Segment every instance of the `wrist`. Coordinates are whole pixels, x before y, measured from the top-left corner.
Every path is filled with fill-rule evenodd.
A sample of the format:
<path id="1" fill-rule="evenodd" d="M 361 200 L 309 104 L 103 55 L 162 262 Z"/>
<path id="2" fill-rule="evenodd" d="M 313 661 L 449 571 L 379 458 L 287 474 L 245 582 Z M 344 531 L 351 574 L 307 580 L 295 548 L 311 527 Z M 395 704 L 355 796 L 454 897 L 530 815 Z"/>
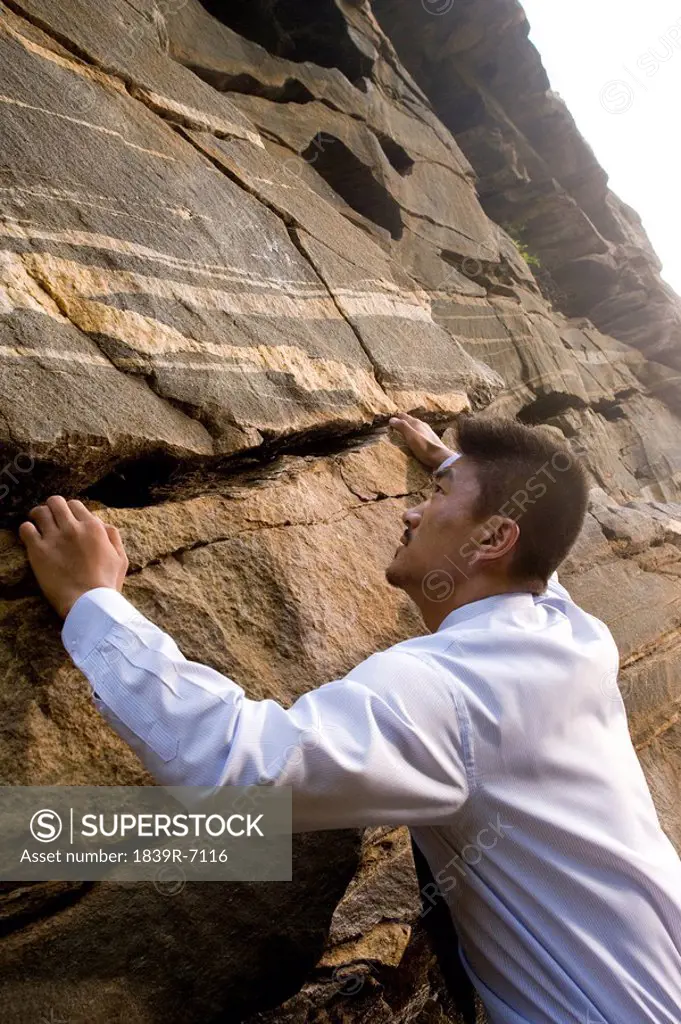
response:
<path id="1" fill-rule="evenodd" d="M 444 445 L 439 446 L 434 446 L 432 456 L 429 460 L 430 467 L 433 470 L 437 470 L 445 460 L 458 454 Z"/>
<path id="2" fill-rule="evenodd" d="M 59 595 L 52 603 L 57 613 L 62 619 L 66 619 L 72 609 L 81 597 L 95 590 L 106 589 L 119 591 L 119 588 L 108 581 L 92 583 L 92 585 L 75 587 L 66 592 Z"/>
<path id="3" fill-rule="evenodd" d="M 55 610 L 60 617 L 65 620 L 68 616 L 71 610 L 80 598 L 92 588 L 83 589 L 79 588 L 65 594 L 61 594 L 53 603 Z"/>

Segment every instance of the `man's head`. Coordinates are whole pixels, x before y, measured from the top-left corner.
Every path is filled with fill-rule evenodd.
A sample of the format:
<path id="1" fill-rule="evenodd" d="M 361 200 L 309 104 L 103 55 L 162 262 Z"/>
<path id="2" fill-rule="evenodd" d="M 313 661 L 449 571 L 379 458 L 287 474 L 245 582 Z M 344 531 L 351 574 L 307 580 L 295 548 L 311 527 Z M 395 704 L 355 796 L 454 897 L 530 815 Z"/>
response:
<path id="1" fill-rule="evenodd" d="M 402 543 L 386 573 L 389 583 L 405 590 L 423 610 L 431 603 L 460 605 L 490 594 L 513 590 L 541 592 L 574 543 L 582 526 L 587 505 L 588 484 L 586 474 L 567 444 L 544 428 L 524 426 L 515 420 L 468 415 L 459 418 L 457 430 L 457 449 L 461 457 L 441 474 L 434 473 L 434 489 L 426 501 L 404 513 L 405 532 Z"/>

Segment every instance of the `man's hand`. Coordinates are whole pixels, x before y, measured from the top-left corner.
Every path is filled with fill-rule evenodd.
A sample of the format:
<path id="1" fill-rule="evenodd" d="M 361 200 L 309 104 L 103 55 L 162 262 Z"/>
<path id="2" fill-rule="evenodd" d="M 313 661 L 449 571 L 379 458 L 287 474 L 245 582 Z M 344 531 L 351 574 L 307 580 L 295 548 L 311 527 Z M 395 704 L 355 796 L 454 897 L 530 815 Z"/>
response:
<path id="1" fill-rule="evenodd" d="M 406 413 L 401 412 L 389 420 L 389 425 L 401 435 L 411 452 L 423 465 L 432 470 L 436 469 L 442 462 L 446 458 L 454 452 L 446 447 L 434 431 L 424 422 Z"/>
<path id="2" fill-rule="evenodd" d="M 33 508 L 30 513 L 31 522 L 25 521 L 19 529 L 19 536 L 26 547 L 29 561 L 41 589 L 58 614 L 64 618 L 78 598 L 88 591 L 100 587 L 106 587 L 121 590 L 128 566 L 128 562 L 118 529 L 105 524 L 78 500 L 66 501 L 62 496 L 52 496 L 45 504 Z"/>

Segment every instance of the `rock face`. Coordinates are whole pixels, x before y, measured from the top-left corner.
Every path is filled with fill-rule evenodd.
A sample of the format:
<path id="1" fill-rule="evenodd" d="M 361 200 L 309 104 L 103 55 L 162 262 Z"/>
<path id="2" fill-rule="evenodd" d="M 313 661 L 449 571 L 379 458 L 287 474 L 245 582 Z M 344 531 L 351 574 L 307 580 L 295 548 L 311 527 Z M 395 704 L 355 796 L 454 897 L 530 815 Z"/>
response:
<path id="1" fill-rule="evenodd" d="M 447 16 L 433 17 L 435 3 L 405 4 L 397 0 L 375 0 L 374 10 L 406 66 L 427 93 L 439 117 L 454 135 L 479 176 L 479 192 L 484 209 L 499 224 L 514 227 L 527 247 L 542 261 L 540 279 L 558 308 L 569 316 L 588 316 L 599 329 L 640 350 L 647 358 L 678 370 L 681 366 L 681 299 L 659 278 L 660 263 L 636 213 L 607 188 L 607 178 L 560 97 L 552 92 L 539 55 L 528 39 L 528 22 L 519 0 L 492 0 L 484 5 L 473 0 L 437 5 Z"/>
<path id="2" fill-rule="evenodd" d="M 595 484 L 585 530 L 561 576 L 577 600 L 611 626 L 622 655 L 621 679 L 633 734 L 666 830 L 679 847 L 681 556 L 681 424 L 678 398 L 679 300 L 658 281 L 658 264 L 634 214 L 607 191 L 606 179 L 549 86 L 513 0 L 457 3 L 446 20 L 397 2 L 235 0 L 229 7 L 184 1 L 14 0 L 0 8 L 2 166 L 0 170 L 0 666 L 0 769 L 3 784 L 136 784 L 150 782 L 138 761 L 95 712 L 86 682 L 61 650 L 57 622 L 36 591 L 14 530 L 29 506 L 56 490 L 84 498 L 122 530 L 132 565 L 126 592 L 142 611 L 172 633 L 188 657 L 207 661 L 245 686 L 249 696 L 289 702 L 310 688 L 342 675 L 359 660 L 423 628 L 415 610 L 382 579 L 401 530 L 400 513 L 423 493 L 427 477 L 386 436 L 385 423 L 397 408 L 446 424 L 466 407 L 503 413 L 561 430 L 584 459 Z M 10 1024 L 66 1019 L 69 1024 L 350 1021 L 438 1023 L 458 1019 L 426 942 L 407 834 L 403 829 L 299 836 L 293 884 L 189 884 L 174 896 L 158 885 L 1 884 L 3 1020 Z M 538 282 L 505 229 L 520 221 L 542 264 Z"/>

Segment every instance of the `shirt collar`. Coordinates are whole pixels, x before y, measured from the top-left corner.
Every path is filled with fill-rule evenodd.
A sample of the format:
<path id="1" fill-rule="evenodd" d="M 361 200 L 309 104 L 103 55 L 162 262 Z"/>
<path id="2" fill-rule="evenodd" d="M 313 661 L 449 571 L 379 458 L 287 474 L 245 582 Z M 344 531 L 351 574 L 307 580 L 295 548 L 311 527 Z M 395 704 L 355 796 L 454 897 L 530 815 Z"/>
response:
<path id="1" fill-rule="evenodd" d="M 528 597 L 534 604 L 534 595 L 528 592 L 507 592 L 474 601 L 454 610 L 447 615 L 436 631 L 439 632 L 464 621 L 486 615 L 491 615 L 496 608 L 503 606 L 509 611 L 526 606 Z"/>

